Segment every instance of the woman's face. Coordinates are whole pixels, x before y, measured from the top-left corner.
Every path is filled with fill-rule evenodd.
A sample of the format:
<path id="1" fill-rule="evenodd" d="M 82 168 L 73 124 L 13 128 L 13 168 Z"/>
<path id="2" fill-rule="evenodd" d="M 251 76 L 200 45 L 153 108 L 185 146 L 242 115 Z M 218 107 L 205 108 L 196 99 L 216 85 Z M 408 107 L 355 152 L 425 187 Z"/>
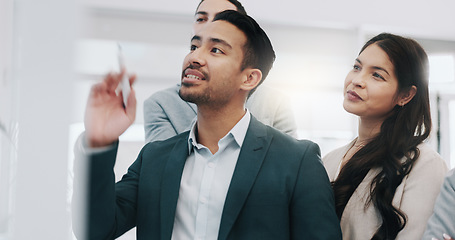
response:
<path id="1" fill-rule="evenodd" d="M 363 118 L 382 121 L 390 114 L 392 110 L 398 103 L 398 80 L 394 72 L 394 66 L 385 52 L 377 44 L 372 44 L 365 49 L 357 58 L 352 69 L 346 77 L 344 88 L 344 99 L 343 106 L 346 111 Z"/>

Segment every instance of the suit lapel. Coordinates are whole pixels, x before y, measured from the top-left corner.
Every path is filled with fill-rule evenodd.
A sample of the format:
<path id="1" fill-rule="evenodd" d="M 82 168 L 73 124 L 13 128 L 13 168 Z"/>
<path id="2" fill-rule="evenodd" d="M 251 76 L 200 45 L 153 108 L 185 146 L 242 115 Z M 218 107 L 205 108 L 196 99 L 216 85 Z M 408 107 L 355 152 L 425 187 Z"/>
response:
<path id="1" fill-rule="evenodd" d="M 187 158 L 188 154 L 188 144 L 187 146 L 188 133 L 181 136 L 174 146 L 172 150 L 164 170 L 163 175 L 160 202 L 161 231 L 161 239 L 171 239 L 172 231 L 174 223 L 176 209 L 179 193 L 181 178 L 185 162 Z"/>
<path id="2" fill-rule="evenodd" d="M 194 112 L 196 115 L 197 113 L 197 105 L 194 104 L 186 101 L 186 102 Z"/>
<path id="3" fill-rule="evenodd" d="M 226 239 L 242 208 L 254 183 L 258 173 L 261 167 L 272 139 L 272 137 L 267 135 L 266 126 L 261 123 L 252 116 L 251 121 L 240 152 L 236 167 L 233 174 L 223 210 L 218 239 Z"/>

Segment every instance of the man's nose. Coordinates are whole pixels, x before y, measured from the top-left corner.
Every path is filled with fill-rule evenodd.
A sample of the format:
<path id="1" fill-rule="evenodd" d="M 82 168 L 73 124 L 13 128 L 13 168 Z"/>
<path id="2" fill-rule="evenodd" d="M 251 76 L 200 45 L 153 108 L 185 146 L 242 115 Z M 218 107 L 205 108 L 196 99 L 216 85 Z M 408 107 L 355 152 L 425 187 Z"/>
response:
<path id="1" fill-rule="evenodd" d="M 206 63 L 206 58 L 202 48 L 198 48 L 197 49 L 190 53 L 189 59 L 189 63 L 196 66 L 204 66 Z"/>

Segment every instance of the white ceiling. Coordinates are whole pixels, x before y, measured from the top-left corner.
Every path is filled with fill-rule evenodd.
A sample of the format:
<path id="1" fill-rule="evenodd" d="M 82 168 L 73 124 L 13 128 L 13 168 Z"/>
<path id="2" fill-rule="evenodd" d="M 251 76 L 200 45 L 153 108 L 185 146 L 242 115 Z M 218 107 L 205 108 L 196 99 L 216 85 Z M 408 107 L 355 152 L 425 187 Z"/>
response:
<path id="1" fill-rule="evenodd" d="M 365 32 L 376 32 L 380 31 L 397 32 L 415 37 L 455 41 L 455 0 L 391 0 L 373 1 L 347 0 L 343 1 L 327 0 L 310 1 L 306 0 L 243 0 L 242 2 L 248 13 L 256 19 L 264 23 L 269 23 L 289 25 L 296 25 L 348 29 L 354 29 Z M 160 1 L 146 0 L 80 0 L 84 5 L 92 8 L 147 13 L 161 13 L 185 16 L 192 16 L 199 0 L 165 0 Z"/>

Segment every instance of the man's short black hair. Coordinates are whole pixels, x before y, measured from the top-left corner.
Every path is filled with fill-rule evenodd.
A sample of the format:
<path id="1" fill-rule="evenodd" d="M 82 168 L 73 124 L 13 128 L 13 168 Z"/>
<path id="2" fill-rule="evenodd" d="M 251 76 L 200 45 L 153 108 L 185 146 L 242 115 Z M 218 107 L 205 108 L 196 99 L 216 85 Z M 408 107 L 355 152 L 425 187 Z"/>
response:
<path id="1" fill-rule="evenodd" d="M 217 14 L 213 21 L 223 20 L 229 22 L 235 26 L 245 34 L 247 38 L 247 42 L 244 47 L 244 58 L 242 64 L 242 70 L 249 67 L 261 70 L 262 74 L 262 78 L 258 86 L 264 81 L 273 65 L 274 61 L 276 57 L 270 40 L 265 32 L 253 18 L 249 16 L 233 10 L 227 10 Z M 254 92 L 254 88 L 250 93 Z"/>

